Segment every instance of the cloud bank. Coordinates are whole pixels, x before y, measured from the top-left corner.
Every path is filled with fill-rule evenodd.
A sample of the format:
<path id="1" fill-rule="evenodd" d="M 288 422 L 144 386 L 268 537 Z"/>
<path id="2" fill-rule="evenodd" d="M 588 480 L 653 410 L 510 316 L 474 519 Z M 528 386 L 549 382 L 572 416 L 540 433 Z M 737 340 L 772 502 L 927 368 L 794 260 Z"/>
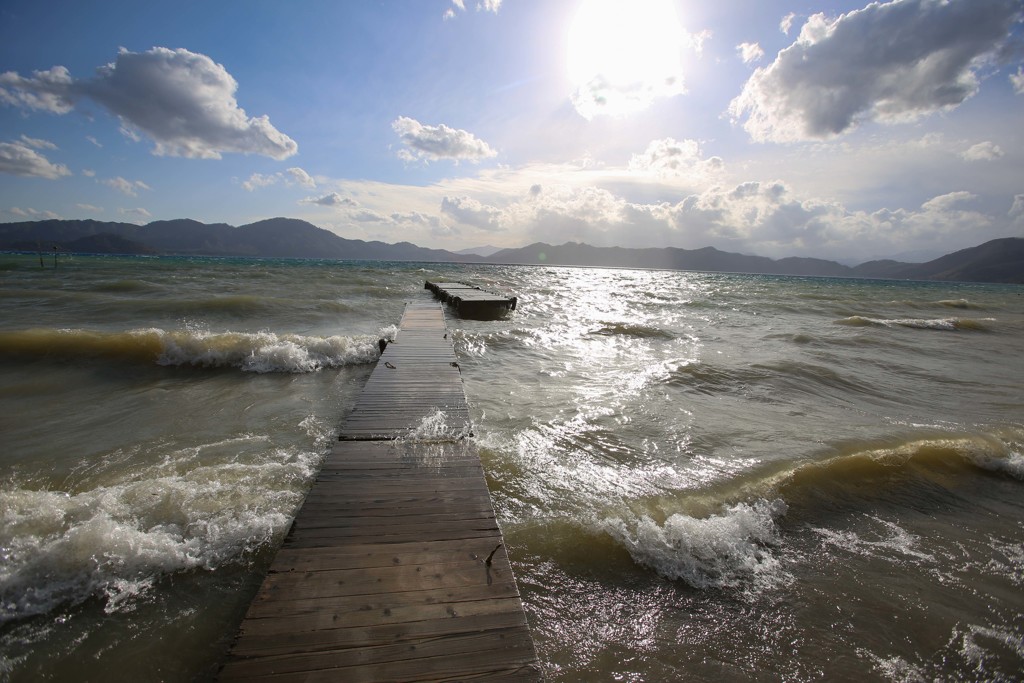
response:
<path id="1" fill-rule="evenodd" d="M 73 110 L 79 101 L 88 98 L 118 117 L 126 134 L 136 138 L 141 133 L 153 141 L 155 155 L 218 159 L 224 153 L 258 154 L 281 160 L 297 153 L 297 143 L 274 127 L 267 116 L 249 117 L 234 98 L 239 85 L 225 68 L 207 56 L 186 50 L 155 47 L 143 53 L 121 50 L 114 61 L 98 68 L 94 77 L 75 81 L 64 66 L 56 66 L 46 71 L 37 71 L 27 78 L 12 72 L 0 73 L 0 101 L 11 105 L 63 115 Z"/>
<path id="2" fill-rule="evenodd" d="M 1014 25 L 1023 19 L 1020 0 L 901 0 L 874 4 L 831 20 L 823 14 L 812 15 L 805 23 L 795 43 L 780 52 L 772 64 L 755 71 L 728 109 L 736 121 L 746 117 L 743 127 L 755 141 L 785 142 L 835 137 L 869 120 L 890 123 L 909 121 L 941 110 L 955 108 L 978 91 L 980 69 L 997 60 L 1011 41 Z"/>

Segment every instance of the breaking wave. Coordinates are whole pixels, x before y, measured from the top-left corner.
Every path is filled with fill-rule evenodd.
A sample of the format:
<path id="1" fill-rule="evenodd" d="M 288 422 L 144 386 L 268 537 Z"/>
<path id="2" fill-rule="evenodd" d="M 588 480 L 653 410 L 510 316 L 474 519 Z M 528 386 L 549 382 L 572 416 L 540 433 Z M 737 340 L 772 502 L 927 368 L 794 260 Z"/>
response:
<path id="1" fill-rule="evenodd" d="M 856 327 L 901 327 L 919 329 L 945 331 L 990 331 L 989 324 L 996 321 L 991 318 L 978 319 L 958 318 L 918 319 L 914 318 L 884 319 L 856 315 L 834 321 L 838 324 Z"/>
<path id="2" fill-rule="evenodd" d="M 1024 481 L 1024 453 L 1017 433 L 1005 439 L 989 434 L 964 434 L 895 441 L 889 444 L 864 444 L 850 451 L 819 462 L 801 462 L 767 468 L 697 492 L 690 489 L 673 498 L 650 501 L 646 512 L 619 514 L 602 519 L 596 526 L 629 552 L 634 561 L 671 580 L 680 580 L 698 589 L 739 589 L 756 593 L 789 584 L 792 578 L 779 557 L 783 543 L 778 522 L 793 510 L 821 536 L 823 542 L 871 552 L 883 549 L 926 560 L 915 539 L 895 526 L 879 521 L 889 530 L 882 540 L 867 541 L 813 524 L 824 510 L 839 502 L 876 494 L 881 481 L 900 482 L 910 469 L 975 468 Z"/>
<path id="3" fill-rule="evenodd" d="M 810 487 L 822 482 L 837 483 L 850 482 L 916 465 L 928 469 L 943 465 L 971 467 L 1008 476 L 1024 481 L 1024 451 L 1014 438 L 1004 439 L 992 434 L 952 434 L 947 436 L 937 436 L 860 446 L 851 452 L 838 455 L 819 463 L 806 463 L 798 466 L 788 473 L 787 486 Z"/>
<path id="4" fill-rule="evenodd" d="M 697 518 L 682 514 L 673 514 L 660 524 L 647 516 L 632 518 L 611 517 L 603 521 L 600 528 L 627 549 L 635 562 L 652 569 L 665 578 L 684 581 L 695 588 L 737 588 L 747 586 L 760 590 L 785 584 L 790 578 L 772 548 L 780 543 L 775 519 L 787 514 L 787 506 L 780 498 L 773 501 L 762 500 L 730 506 L 723 513 L 705 518 Z"/>
<path id="5" fill-rule="evenodd" d="M 267 437 L 249 435 L 169 453 L 163 463 L 125 474 L 121 479 L 73 493 L 8 486 L 0 494 L 0 623 L 50 611 L 61 604 L 77 604 L 95 596 L 102 600 L 107 613 L 132 609 L 132 603 L 170 573 L 191 570 L 213 570 L 271 544 L 283 534 L 320 459 L 316 453 L 267 447 Z M 229 453 L 208 462 L 206 451 Z"/>
<path id="6" fill-rule="evenodd" d="M 188 330 L 166 331 L 156 327 L 119 332 L 102 332 L 79 329 L 39 329 L 0 333 L 0 356 L 8 355 L 39 358 L 75 359 L 82 358 L 111 358 L 154 363 L 166 366 L 190 366 L 214 368 L 235 368 L 248 372 L 264 373 L 275 372 L 306 373 L 324 369 L 371 362 L 379 357 L 378 337 L 366 335 L 354 336 L 312 336 L 274 333 L 269 331 L 250 333 Z M 381 338 L 394 339 L 394 327 L 381 330 Z"/>

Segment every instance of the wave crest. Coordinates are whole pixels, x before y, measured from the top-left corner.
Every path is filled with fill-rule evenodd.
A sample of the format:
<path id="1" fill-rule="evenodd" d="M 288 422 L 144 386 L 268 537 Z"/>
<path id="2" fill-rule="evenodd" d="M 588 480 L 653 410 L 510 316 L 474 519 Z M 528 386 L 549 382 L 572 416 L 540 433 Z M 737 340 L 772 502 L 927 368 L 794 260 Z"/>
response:
<path id="1" fill-rule="evenodd" d="M 305 483 L 312 477 L 320 457 L 312 452 L 257 448 L 247 461 L 230 460 L 190 467 L 196 447 L 168 455 L 167 461 L 121 480 L 74 493 L 30 489 L 14 486 L 0 492 L 0 545 L 3 561 L 0 565 L 0 623 L 50 611 L 62 603 L 76 604 L 95 596 L 104 600 L 107 613 L 132 608 L 133 601 L 169 573 L 198 569 L 213 570 L 267 546 L 284 534 Z M 202 446 L 198 450 L 261 444 L 266 437 L 244 436 L 225 443 Z"/>
<path id="2" fill-rule="evenodd" d="M 989 331 L 989 325 L 996 319 L 988 318 L 982 319 L 960 318 L 919 319 L 915 318 L 885 319 L 856 315 L 834 321 L 836 324 L 855 327 L 902 327 L 914 329 L 945 331 Z"/>
<path id="3" fill-rule="evenodd" d="M 785 501 L 778 499 L 773 501 L 759 500 L 753 503 L 740 503 L 727 508 L 722 514 L 704 518 L 697 518 L 682 514 L 673 514 L 661 525 L 646 515 L 629 520 L 616 517 L 605 519 L 600 526 L 608 534 L 627 549 L 634 561 L 652 569 L 665 578 L 684 581 L 695 588 L 737 588 L 745 586 L 764 589 L 784 584 L 790 579 L 772 549 L 778 542 L 778 532 L 775 520 L 787 513 Z"/>
<path id="4" fill-rule="evenodd" d="M 378 337 L 366 335 L 352 336 L 315 336 L 273 333 L 211 332 L 191 329 L 172 331 L 151 328 L 117 332 L 101 332 L 78 329 L 40 329 L 0 333 L 0 355 L 14 355 L 41 358 L 113 358 L 171 366 L 190 366 L 216 368 L 235 368 L 248 372 L 264 373 L 273 372 L 307 373 L 329 368 L 372 362 L 379 357 Z M 380 332 L 384 338 L 394 339 L 395 329 L 387 328 Z"/>

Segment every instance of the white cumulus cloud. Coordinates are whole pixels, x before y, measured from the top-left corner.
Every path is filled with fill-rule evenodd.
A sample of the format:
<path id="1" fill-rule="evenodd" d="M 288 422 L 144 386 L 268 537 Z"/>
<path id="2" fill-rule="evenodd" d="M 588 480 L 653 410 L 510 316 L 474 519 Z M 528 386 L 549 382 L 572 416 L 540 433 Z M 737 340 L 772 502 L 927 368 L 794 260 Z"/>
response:
<path id="1" fill-rule="evenodd" d="M 395 225 L 415 228 L 422 227 L 426 227 L 430 229 L 430 234 L 437 237 L 446 237 L 459 234 L 459 230 L 442 222 L 438 216 L 427 215 L 417 211 L 404 212 L 406 213 L 396 212 L 391 214 L 390 219 Z"/>
<path id="2" fill-rule="evenodd" d="M 455 18 L 458 12 L 465 12 L 466 8 L 464 0 L 451 0 L 452 6 L 446 9 L 443 15 L 443 20 L 450 20 Z M 482 0 L 476 4 L 476 10 L 489 12 L 497 14 L 500 9 L 502 4 L 502 0 Z"/>
<path id="3" fill-rule="evenodd" d="M 117 177 L 98 181 L 128 196 L 136 197 L 138 190 L 152 190 L 147 184 L 140 180 L 130 181 L 122 177 Z"/>
<path id="4" fill-rule="evenodd" d="M 144 208 L 138 207 L 136 208 L 119 208 L 118 213 L 128 218 L 137 222 L 139 221 L 148 219 L 152 217 L 151 213 Z"/>
<path id="5" fill-rule="evenodd" d="M 290 178 L 290 182 L 312 189 L 316 187 L 316 182 L 306 171 L 298 167 L 293 167 L 286 170 Z"/>
<path id="6" fill-rule="evenodd" d="M 60 215 L 48 210 L 41 211 L 33 208 L 27 208 L 13 207 L 7 211 L 12 214 L 19 217 L 26 218 L 42 219 L 46 220 L 53 219 L 61 219 Z"/>
<path id="7" fill-rule="evenodd" d="M 763 58 L 765 53 L 758 43 L 750 43 L 744 42 L 737 46 L 737 51 L 744 63 L 749 64 L 758 61 Z"/>
<path id="8" fill-rule="evenodd" d="M 43 149 L 54 150 L 58 149 L 56 144 L 46 140 L 29 137 L 23 134 L 20 139 L 24 144 L 36 149 Z"/>
<path id="9" fill-rule="evenodd" d="M 793 24 L 796 17 L 795 13 L 790 12 L 783 17 L 780 21 L 779 27 L 781 32 L 788 35 L 791 30 Z"/>
<path id="10" fill-rule="evenodd" d="M 392 123 L 392 127 L 407 147 L 400 152 L 400 156 L 407 161 L 448 159 L 456 161 L 467 161 L 476 162 L 496 156 L 497 152 L 486 143 L 467 131 L 449 127 L 443 124 L 435 126 L 424 125 L 413 119 L 406 117 L 400 117 Z"/>
<path id="11" fill-rule="evenodd" d="M 630 170 L 636 172 L 654 172 L 661 176 L 685 176 L 696 181 L 704 181 L 724 168 L 724 161 L 719 157 L 702 158 L 699 143 L 691 139 L 680 141 L 670 138 L 651 141 L 643 153 L 632 156 L 628 166 Z"/>
<path id="12" fill-rule="evenodd" d="M 56 66 L 49 70 L 33 72 L 32 77 L 26 78 L 14 72 L 7 72 L 0 74 L 0 101 L 10 105 L 19 106 L 59 114 L 69 113 L 74 107 L 73 82 L 67 69 L 62 66 Z"/>
<path id="13" fill-rule="evenodd" d="M 976 144 L 961 153 L 961 157 L 968 161 L 990 161 L 1003 157 L 1004 153 L 1000 147 L 991 141 L 985 141 Z"/>
<path id="14" fill-rule="evenodd" d="M 257 189 L 277 184 L 279 182 L 283 182 L 288 186 L 300 185 L 309 189 L 315 189 L 316 185 L 315 181 L 304 169 L 297 167 L 287 169 L 286 174 L 281 172 L 270 174 L 253 173 L 250 178 L 242 183 L 242 187 L 251 192 Z"/>
<path id="15" fill-rule="evenodd" d="M 1017 94 L 1024 94 L 1024 67 L 1018 67 L 1016 74 L 1011 74 L 1009 78 L 1014 89 Z"/>
<path id="16" fill-rule="evenodd" d="M 455 197 L 445 196 L 441 203 L 441 211 L 450 216 L 458 222 L 492 232 L 501 230 L 501 210 L 491 206 L 485 205 L 478 201 L 467 196 Z"/>
<path id="17" fill-rule="evenodd" d="M 266 187 L 277 183 L 280 179 L 279 174 L 266 175 L 258 173 L 253 173 L 248 180 L 242 183 L 243 188 L 251 192 L 259 188 Z"/>
<path id="18" fill-rule="evenodd" d="M 344 207 L 353 208 L 358 206 L 357 202 L 348 197 L 344 197 L 335 191 L 319 197 L 311 197 L 300 200 L 300 203 L 305 203 L 331 207 Z"/>
<path id="19" fill-rule="evenodd" d="M 53 180 L 70 174 L 69 168 L 62 164 L 54 164 L 24 141 L 0 143 L 0 172 L 15 175 L 27 177 L 38 177 Z M 25 140 L 31 140 L 36 143 L 44 142 L 22 137 Z"/>
<path id="20" fill-rule="evenodd" d="M 73 80 L 65 67 L 57 66 L 47 71 L 36 71 L 29 79 L 10 71 L 0 75 L 0 100 L 8 104 L 63 114 L 70 112 L 81 98 L 89 98 L 120 118 L 123 132 L 137 139 L 140 132 L 154 141 L 154 154 L 198 158 L 220 158 L 223 153 L 258 154 L 282 160 L 297 153 L 297 143 L 274 127 L 267 116 L 249 117 L 234 98 L 239 85 L 225 68 L 207 56 L 186 50 L 155 47 L 145 52 L 137 53 L 122 49 L 114 61 L 98 68 L 93 78 Z"/>
<path id="21" fill-rule="evenodd" d="M 736 121 L 745 117 L 744 128 L 756 141 L 790 141 L 828 138 L 850 130 L 865 121 L 898 122 L 911 120 L 941 110 L 955 108 L 979 90 L 978 70 L 986 63 L 997 59 L 1023 13 L 1019 0 L 900 0 L 874 4 L 831 20 L 821 13 L 809 17 L 795 43 L 780 52 L 772 64 L 755 71 L 729 109 Z"/>

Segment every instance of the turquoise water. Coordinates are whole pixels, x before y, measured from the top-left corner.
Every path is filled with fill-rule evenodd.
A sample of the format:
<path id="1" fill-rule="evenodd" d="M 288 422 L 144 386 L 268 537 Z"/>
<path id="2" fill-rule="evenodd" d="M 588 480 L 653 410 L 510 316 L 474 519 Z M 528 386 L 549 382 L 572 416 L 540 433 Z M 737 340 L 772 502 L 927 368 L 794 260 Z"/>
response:
<path id="1" fill-rule="evenodd" d="M 112 667 L 127 680 L 204 680 L 214 675 L 231 635 L 377 353 L 377 339 L 391 335 L 407 300 L 422 297 L 424 279 L 465 279 L 519 296 L 519 310 L 502 322 L 450 319 L 488 481 L 548 680 L 1017 680 L 1024 665 L 1024 362 L 1024 287 L 847 280 L 629 270 L 194 258 L 69 257 L 42 270 L 33 255 L 0 255 L 0 658 L 3 680 L 109 680 Z"/>

